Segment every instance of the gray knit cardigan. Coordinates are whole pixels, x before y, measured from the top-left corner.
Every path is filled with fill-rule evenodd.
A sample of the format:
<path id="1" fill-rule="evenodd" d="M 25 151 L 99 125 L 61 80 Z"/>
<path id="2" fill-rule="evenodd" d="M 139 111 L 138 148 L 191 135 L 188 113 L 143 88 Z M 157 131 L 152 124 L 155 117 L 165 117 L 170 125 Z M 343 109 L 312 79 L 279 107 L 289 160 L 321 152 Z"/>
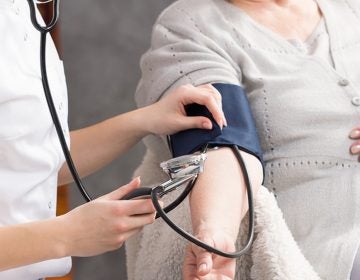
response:
<path id="1" fill-rule="evenodd" d="M 173 89 L 183 84 L 228 83 L 240 85 L 245 89 L 255 120 L 264 154 L 265 166 L 265 187 L 272 192 L 296 243 L 307 260 L 322 279 L 331 280 L 345 280 L 349 278 L 353 260 L 360 242 L 360 165 L 357 157 L 350 154 L 349 149 L 351 142 L 348 135 L 352 128 L 360 125 L 360 7 L 358 0 L 318 0 L 329 36 L 330 56 L 332 63 L 320 57 L 307 54 L 277 34 L 255 22 L 247 14 L 224 0 L 182 0 L 174 3 L 160 15 L 153 29 L 151 47 L 141 60 L 142 78 L 137 89 L 136 100 L 140 107 L 154 102 Z M 181 264 L 184 242 L 176 239 L 168 246 L 171 234 L 160 222 L 148 227 L 127 245 L 129 279 L 181 279 Z M 147 154 L 137 173 L 147 175 L 144 183 L 150 185 L 162 179 L 156 174 L 158 162 L 170 157 L 166 142 L 154 135 L 145 139 Z M 270 279 L 292 279 L 269 275 Z M 155 265 L 143 266 L 148 259 Z M 166 254 L 166 260 L 156 258 Z M 161 267 L 170 268 L 161 272 Z"/>

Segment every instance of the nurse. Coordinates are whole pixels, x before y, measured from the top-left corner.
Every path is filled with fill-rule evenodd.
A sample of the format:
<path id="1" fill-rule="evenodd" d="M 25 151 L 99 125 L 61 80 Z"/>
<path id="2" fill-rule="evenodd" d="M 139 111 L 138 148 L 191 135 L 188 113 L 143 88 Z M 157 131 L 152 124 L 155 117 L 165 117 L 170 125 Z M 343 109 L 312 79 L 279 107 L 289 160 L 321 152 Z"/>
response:
<path id="1" fill-rule="evenodd" d="M 1 0 L 0 8 L 0 153 L 0 280 L 32 280 L 65 275 L 71 268 L 71 256 L 92 256 L 119 248 L 123 242 L 146 225 L 154 221 L 154 208 L 150 200 L 124 201 L 118 200 L 140 185 L 140 178 L 136 178 L 129 183 L 102 197 L 81 206 L 60 217 L 55 217 L 57 185 L 69 183 L 72 179 L 64 159 L 43 93 L 39 64 L 39 34 L 34 28 L 30 20 L 28 3 L 24 0 Z M 215 89 L 209 85 L 197 87 L 183 86 L 175 90 L 159 102 L 141 109 L 117 116 L 95 125 L 69 133 L 67 122 L 67 93 L 63 67 L 52 41 L 48 38 L 48 74 L 55 104 L 68 142 L 71 146 L 71 153 L 81 176 L 90 174 L 104 166 L 123 153 L 145 136 L 149 134 L 165 135 L 189 128 L 198 128 L 211 129 L 212 125 L 209 119 L 202 117 L 185 117 L 184 106 L 191 103 L 197 103 L 207 106 L 217 123 L 222 127 L 226 122 L 221 109 L 221 99 Z"/>

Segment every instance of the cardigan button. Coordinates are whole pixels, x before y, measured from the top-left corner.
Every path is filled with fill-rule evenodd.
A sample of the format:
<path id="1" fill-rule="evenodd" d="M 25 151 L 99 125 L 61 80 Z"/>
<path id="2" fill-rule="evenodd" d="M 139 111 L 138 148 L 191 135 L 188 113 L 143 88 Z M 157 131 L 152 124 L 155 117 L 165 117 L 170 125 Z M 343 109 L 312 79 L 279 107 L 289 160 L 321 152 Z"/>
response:
<path id="1" fill-rule="evenodd" d="M 343 87 L 348 86 L 350 82 L 348 82 L 350 81 L 346 79 L 342 79 L 338 81 L 338 85 Z"/>
<path id="2" fill-rule="evenodd" d="M 351 101 L 353 105 L 358 106 L 360 106 L 360 97 L 358 96 L 354 97 L 353 97 Z"/>

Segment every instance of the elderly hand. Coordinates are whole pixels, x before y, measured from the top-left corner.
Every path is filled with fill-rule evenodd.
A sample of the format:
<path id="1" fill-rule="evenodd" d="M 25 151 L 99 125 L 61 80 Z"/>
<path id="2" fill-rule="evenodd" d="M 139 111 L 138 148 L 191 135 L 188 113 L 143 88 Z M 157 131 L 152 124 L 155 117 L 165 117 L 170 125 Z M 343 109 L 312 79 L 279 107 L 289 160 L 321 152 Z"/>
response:
<path id="1" fill-rule="evenodd" d="M 150 132 L 156 134 L 164 135 L 169 134 L 173 134 L 179 131 L 193 128 L 212 129 L 212 122 L 206 117 L 186 117 L 185 106 L 194 103 L 206 106 L 219 126 L 222 128 L 226 124 L 226 120 L 222 110 L 221 95 L 212 85 L 208 84 L 196 87 L 189 85 L 185 85 L 178 88 L 157 102 L 147 107 L 147 118 L 144 122 Z"/>
<path id="2" fill-rule="evenodd" d="M 349 137 L 354 140 L 355 140 L 351 146 L 350 147 L 350 152 L 355 155 L 360 155 L 360 127 L 356 127 L 358 128 L 354 128 L 350 133 Z"/>
<path id="3" fill-rule="evenodd" d="M 225 258 L 215 254 L 210 253 L 199 247 L 193 244 L 189 244 L 186 250 L 183 266 L 183 276 L 184 280 L 229 280 L 234 279 L 235 275 L 236 259 Z M 235 251 L 235 246 L 232 238 L 228 235 L 221 231 L 207 231 L 197 235 L 197 238 L 214 247 L 227 252 L 231 252 Z"/>

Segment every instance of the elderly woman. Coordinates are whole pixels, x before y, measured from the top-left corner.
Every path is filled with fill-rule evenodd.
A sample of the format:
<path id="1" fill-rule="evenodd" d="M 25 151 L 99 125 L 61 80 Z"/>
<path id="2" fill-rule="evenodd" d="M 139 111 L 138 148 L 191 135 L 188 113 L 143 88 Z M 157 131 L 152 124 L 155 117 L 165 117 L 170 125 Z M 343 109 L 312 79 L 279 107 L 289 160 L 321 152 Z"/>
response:
<path id="1" fill-rule="evenodd" d="M 359 109 L 360 105 L 360 68 L 355 66 L 360 63 L 360 4 L 354 0 L 339 1 L 253 0 L 182 0 L 176 2 L 162 13 L 154 26 L 151 47 L 141 60 L 142 78 L 135 97 L 139 106 L 145 106 L 165 96 L 170 90 L 183 84 L 190 83 L 197 86 L 209 83 L 219 83 L 237 86 L 245 91 L 254 117 L 264 157 L 264 184 L 274 195 L 290 230 L 301 251 L 322 280 L 360 279 L 355 270 L 360 263 L 356 256 L 360 240 L 359 234 L 360 194 L 358 188 L 360 181 L 358 156 L 360 149 Z M 192 227 L 195 234 L 223 248 L 233 249 L 239 230 L 238 219 L 247 211 L 244 202 L 245 193 L 240 172 L 230 151 L 225 148 L 210 152 L 205 172 L 197 183 L 207 190 L 202 193 L 196 188 L 190 199 Z M 185 247 L 185 243 L 175 236 L 169 234 L 166 225 L 156 223 L 143 230 L 139 236 L 127 245 L 129 279 L 181 279 L 181 262 L 186 254 L 182 275 L 186 279 L 234 279 L 236 262 L 205 253 L 194 246 Z M 142 174 L 154 173 L 153 179 L 147 178 L 147 184 L 159 182 L 155 169 L 159 162 L 170 157 L 166 143 L 160 137 L 152 136 L 146 139 L 147 151 L 145 158 L 137 173 Z M 262 171 L 258 159 L 248 154 L 246 159 L 253 185 L 259 185 L 262 180 Z M 186 209 L 184 205 L 177 216 L 185 215 Z"/>

